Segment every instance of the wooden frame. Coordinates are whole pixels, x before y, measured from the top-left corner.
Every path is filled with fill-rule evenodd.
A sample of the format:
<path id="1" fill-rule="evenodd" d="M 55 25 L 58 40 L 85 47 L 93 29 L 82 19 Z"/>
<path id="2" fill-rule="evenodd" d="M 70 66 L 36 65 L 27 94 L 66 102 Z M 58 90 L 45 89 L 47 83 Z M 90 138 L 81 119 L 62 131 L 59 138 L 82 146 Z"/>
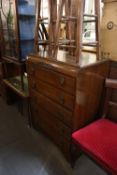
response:
<path id="1" fill-rule="evenodd" d="M 57 1 L 49 0 L 48 1 L 49 10 L 48 37 L 45 38 L 47 39 L 42 41 L 37 38 L 39 38 L 38 33 L 40 29 L 39 27 L 40 23 L 44 25 L 44 20 L 46 19 L 40 18 L 41 4 L 43 0 L 42 0 L 38 2 L 37 8 L 37 12 L 38 16 L 37 17 L 37 23 L 35 39 L 35 45 L 36 51 L 40 51 L 38 46 L 41 45 L 44 47 L 44 52 L 46 50 L 52 51 L 51 52 L 52 59 L 57 57 L 58 50 L 61 49 L 67 51 L 70 55 L 75 57 L 75 60 L 76 64 L 79 63 L 83 46 L 94 47 L 96 48 L 97 60 L 99 60 L 99 50 L 100 52 L 99 46 L 100 48 L 99 40 L 100 32 L 99 34 L 100 14 L 100 4 L 99 0 L 94 0 L 94 4 L 95 14 L 86 14 L 84 13 L 85 9 L 85 1 L 87 0 L 59 0 L 59 4 L 57 9 Z M 91 23 L 93 22 L 95 23 L 96 31 L 96 42 L 92 42 L 84 43 L 82 41 L 83 27 L 83 23 Z M 60 35 L 59 34 L 61 26 L 62 23 L 66 24 L 66 39 L 60 39 Z M 84 17 L 94 18 L 95 19 L 84 20 Z M 44 34 L 45 36 L 45 31 L 43 29 L 42 34 Z M 85 50 L 85 51 L 89 52 L 93 52 L 90 50 Z M 63 8 L 64 10 L 65 15 L 63 17 Z M 49 49 L 45 49 L 46 45 Z"/>

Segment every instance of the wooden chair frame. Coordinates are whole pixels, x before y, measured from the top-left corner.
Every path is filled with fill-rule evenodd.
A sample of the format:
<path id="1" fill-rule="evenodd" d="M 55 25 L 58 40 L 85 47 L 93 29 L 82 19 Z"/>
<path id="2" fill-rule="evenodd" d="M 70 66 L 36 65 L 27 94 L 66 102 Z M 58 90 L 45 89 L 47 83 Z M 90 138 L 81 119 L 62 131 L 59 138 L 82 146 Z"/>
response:
<path id="1" fill-rule="evenodd" d="M 113 79 L 107 78 L 105 82 L 106 92 L 105 100 L 104 104 L 104 108 L 102 118 L 107 118 L 108 116 L 109 108 L 112 107 L 116 108 L 117 110 L 117 101 L 113 101 L 112 98 L 112 96 L 113 90 L 117 90 L 117 79 Z M 89 154 L 91 153 L 89 153 L 84 149 L 86 148 L 81 148 L 81 147 L 79 144 L 75 147 L 79 147 L 80 150 L 80 147 L 87 156 L 88 154 L 88 156 L 102 167 L 100 161 L 97 160 L 99 159 L 92 158 L 94 157 Z M 105 166 L 103 164 L 103 168 L 107 171 L 108 174 L 109 169 Z M 76 145 L 75 140 L 73 140 L 73 145 Z M 75 161 L 74 160 L 72 157 L 72 161 Z M 72 165 L 74 165 L 74 162 L 73 163 Z M 77 151 L 77 148 L 76 149 Z"/>

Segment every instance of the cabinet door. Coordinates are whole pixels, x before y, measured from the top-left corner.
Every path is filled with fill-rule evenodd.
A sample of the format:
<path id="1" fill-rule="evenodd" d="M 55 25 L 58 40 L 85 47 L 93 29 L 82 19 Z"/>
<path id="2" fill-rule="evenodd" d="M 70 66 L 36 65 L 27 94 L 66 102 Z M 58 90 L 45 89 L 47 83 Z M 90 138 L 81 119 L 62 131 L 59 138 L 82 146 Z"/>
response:
<path id="1" fill-rule="evenodd" d="M 18 32 L 17 28 L 18 29 L 17 25 L 16 8 L 16 1 L 14 0 L 1 0 L 1 6 L 0 10 L 1 16 L 1 21 L 0 30 L 2 34 L 3 35 L 1 35 L 3 39 L 2 38 L 3 44 L 2 42 L 3 46 L 2 45 L 3 52 L 3 56 L 8 57 L 14 58 L 18 58 L 19 57 L 19 53 L 18 38 Z"/>

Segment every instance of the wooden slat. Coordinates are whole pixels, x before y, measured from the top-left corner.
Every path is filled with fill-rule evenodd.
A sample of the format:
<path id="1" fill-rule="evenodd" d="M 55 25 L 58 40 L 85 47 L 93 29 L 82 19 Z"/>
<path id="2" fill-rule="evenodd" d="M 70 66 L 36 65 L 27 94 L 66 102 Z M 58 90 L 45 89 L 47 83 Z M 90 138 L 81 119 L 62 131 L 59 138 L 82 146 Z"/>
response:
<path id="1" fill-rule="evenodd" d="M 95 20 L 85 20 L 82 22 L 87 23 L 95 23 L 97 21 Z"/>
<path id="2" fill-rule="evenodd" d="M 83 14 L 84 17 L 93 17 L 97 18 L 98 16 L 94 14 Z"/>
<path id="3" fill-rule="evenodd" d="M 41 21 L 48 20 L 48 18 L 39 18 L 39 23 Z"/>
<path id="4" fill-rule="evenodd" d="M 59 21 L 62 22 L 72 21 L 76 22 L 77 18 L 75 17 L 70 16 L 66 17 L 64 16 L 65 17 L 61 17 L 63 18 Z"/>
<path id="5" fill-rule="evenodd" d="M 117 79 L 106 79 L 106 87 L 114 89 L 117 89 Z"/>
<path id="6" fill-rule="evenodd" d="M 109 107 L 110 106 L 117 108 L 117 102 L 109 101 L 108 105 L 109 103 Z"/>
<path id="7" fill-rule="evenodd" d="M 60 45 L 58 44 L 59 47 L 64 48 L 71 48 L 75 49 L 76 47 L 77 46 L 69 45 L 61 45 L 63 44 Z"/>

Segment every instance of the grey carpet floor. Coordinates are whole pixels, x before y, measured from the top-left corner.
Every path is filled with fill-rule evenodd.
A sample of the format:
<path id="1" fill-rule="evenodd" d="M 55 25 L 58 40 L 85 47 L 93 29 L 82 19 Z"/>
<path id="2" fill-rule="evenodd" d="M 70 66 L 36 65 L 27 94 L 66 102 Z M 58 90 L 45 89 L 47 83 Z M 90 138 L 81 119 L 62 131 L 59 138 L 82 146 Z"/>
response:
<path id="1" fill-rule="evenodd" d="M 84 155 L 79 158 L 76 163 L 74 169 L 72 169 L 70 165 L 64 158 L 62 154 L 56 146 L 47 138 L 42 134 L 37 132 L 33 129 L 28 127 L 28 126 L 24 120 L 23 116 L 20 115 L 16 107 L 14 106 L 10 106 L 6 105 L 4 101 L 0 98 L 0 175 L 74 175 L 89 175 L 87 174 L 94 175 L 106 175 L 106 173 L 85 156 Z"/>

